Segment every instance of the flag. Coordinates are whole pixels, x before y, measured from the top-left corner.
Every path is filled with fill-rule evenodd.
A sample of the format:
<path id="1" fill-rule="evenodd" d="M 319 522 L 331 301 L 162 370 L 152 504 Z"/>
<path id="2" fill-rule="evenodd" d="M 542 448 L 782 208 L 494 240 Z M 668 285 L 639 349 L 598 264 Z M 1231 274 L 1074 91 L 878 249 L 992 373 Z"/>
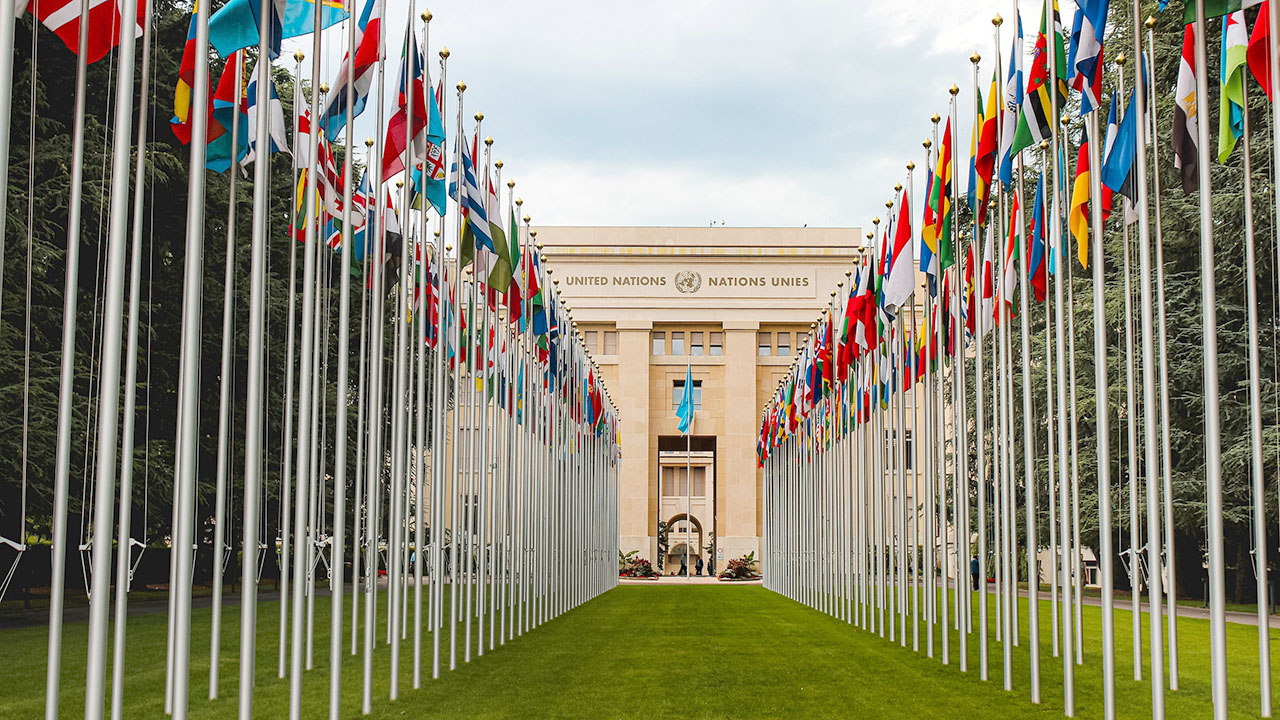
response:
<path id="1" fill-rule="evenodd" d="M 1053 114 L 1054 98 L 1049 94 L 1057 90 L 1056 103 L 1060 109 L 1066 100 L 1067 86 L 1062 75 L 1067 63 L 1062 43 L 1061 26 L 1056 0 L 1053 4 L 1052 29 L 1048 27 L 1049 16 L 1045 13 L 1035 47 L 1026 93 L 1012 146 L 1012 152 L 1016 154 L 1029 147 L 1038 146 L 1041 142 L 1050 140 L 1056 118 Z M 1054 52 L 1058 77 L 1050 78 L 1049 52 Z M 1052 50 L 1049 46 L 1048 33 L 1052 33 Z"/>
<path id="2" fill-rule="evenodd" d="M 274 80 L 269 78 L 267 99 L 269 154 L 282 151 L 289 152 L 285 126 L 283 106 L 277 93 Z M 257 156 L 256 139 L 257 118 L 260 107 L 258 99 L 257 72 L 247 87 L 247 124 L 250 129 L 248 149 L 241 163 L 244 167 L 251 164 Z"/>
<path id="3" fill-rule="evenodd" d="M 452 169 L 449 190 L 449 195 L 464 208 L 464 231 L 460 249 L 464 265 L 470 263 L 474 257 L 475 250 L 483 248 L 491 252 L 495 251 L 492 239 L 489 234 L 489 225 L 485 209 L 485 198 L 477 184 L 473 158 L 475 153 L 474 145 L 469 149 L 460 135 L 458 142 L 462 163 L 460 170 L 456 160 Z"/>
<path id="4" fill-rule="evenodd" d="M 1258 5 L 1262 0 L 1204 0 L 1204 11 L 1206 19 L 1222 16 Z M 1184 24 L 1191 25 L 1196 22 L 1196 0 L 1187 0 L 1184 11 Z"/>
<path id="5" fill-rule="evenodd" d="M 1012 43 L 1004 92 L 1004 111 L 1001 124 L 1002 136 L 1000 140 L 1000 182 L 1007 188 L 1012 186 L 1013 180 L 1014 153 L 1012 147 L 1023 100 L 1023 74 L 1022 69 L 1023 35 L 1019 11 L 1015 15 L 1016 30 Z"/>
<path id="6" fill-rule="evenodd" d="M 206 153 L 206 167 L 210 170 L 221 172 L 228 170 L 235 161 L 243 160 L 248 150 L 249 132 L 246 97 L 242 73 L 244 69 L 241 59 L 241 54 L 237 51 L 227 60 L 212 99 L 212 119 L 220 128 L 220 132 L 209 136 Z M 236 146 L 232 147 L 233 129 L 237 125 Z"/>
<path id="7" fill-rule="evenodd" d="M 415 159 L 414 185 L 417 193 L 427 192 L 427 199 L 440 215 L 444 214 L 445 199 L 444 134 L 443 125 L 434 93 L 426 76 L 423 58 L 413 34 L 407 32 L 400 72 L 399 97 L 397 110 L 388 124 L 382 159 L 384 178 L 392 177 L 404 169 L 408 155 L 407 137 L 412 137 L 413 155 Z M 412 95 L 413 117 L 409 117 L 408 106 Z M 427 188 L 423 181 L 424 171 L 431 184 Z M 420 199 L 415 198 L 415 207 L 421 209 Z"/>
<path id="8" fill-rule="evenodd" d="M 950 236 L 951 217 L 952 145 L 952 132 L 950 119 L 948 118 L 938 156 L 927 202 L 933 217 L 933 224 L 923 228 L 923 240 L 928 252 L 922 250 L 922 270 L 931 277 L 931 281 L 936 283 L 939 273 L 954 264 L 954 259 Z"/>
<path id="9" fill-rule="evenodd" d="M 1091 189 L 1089 150 L 1089 139 L 1085 137 L 1079 148 L 1074 185 L 1071 197 L 1071 205 L 1069 217 L 1069 226 L 1071 234 L 1075 237 L 1078 247 L 1078 258 L 1082 267 L 1088 268 L 1089 246 L 1089 235 L 1091 218 L 1089 206 Z M 1112 203 L 1112 190 L 1103 184 L 1101 188 L 1102 200 L 1102 218 L 1104 222 L 1109 217 Z"/>
<path id="10" fill-rule="evenodd" d="M 1030 285 L 1034 292 L 1036 301 L 1045 302 L 1047 287 L 1045 244 L 1045 213 L 1044 176 L 1043 171 L 1039 176 L 1037 184 L 1033 211 L 1032 226 L 1032 240 L 1030 250 L 1028 254 L 1028 276 Z"/>
<path id="11" fill-rule="evenodd" d="M 172 131 L 182 145 L 189 144 L 191 135 L 190 116 L 195 81 L 197 17 L 194 6 L 189 23 L 188 31 L 180 64 L 174 99 L 174 115 L 170 122 Z M 207 125 L 209 137 L 213 137 L 216 124 L 209 122 Z M 210 84 L 207 94 L 210 114 L 212 107 L 212 89 Z"/>
<path id="12" fill-rule="evenodd" d="M 965 261 L 964 308 L 966 333 L 970 336 L 976 336 L 976 329 L 977 309 L 975 305 L 976 297 L 974 271 L 974 243 L 970 242 L 967 248 Z"/>
<path id="13" fill-rule="evenodd" d="M 523 328 L 523 296 L 522 287 L 525 282 L 522 275 L 528 269 L 521 266 L 522 254 L 519 238 L 519 228 L 513 205 L 509 208 L 508 227 L 508 235 L 510 242 L 509 256 L 513 267 L 513 274 L 506 293 L 506 304 L 508 311 L 508 320 L 512 323 L 519 323 Z"/>
<path id="14" fill-rule="evenodd" d="M 1196 41 L 1194 24 L 1188 24 L 1185 30 L 1175 96 L 1174 118 L 1172 129 L 1172 141 L 1175 158 L 1174 164 L 1180 171 L 1184 193 L 1190 193 L 1199 188 L 1198 165 L 1198 127 L 1195 52 Z"/>
<path id="15" fill-rule="evenodd" d="M 993 230 L 988 230 L 984 243 L 982 275 L 981 319 L 981 333 L 985 336 L 991 331 L 994 325 L 995 307 L 995 262 L 993 242 Z"/>
<path id="16" fill-rule="evenodd" d="M 331 83 L 324 109 L 321 114 L 319 124 L 325 134 L 331 142 L 337 140 L 339 132 L 345 127 L 349 84 L 354 87 L 354 98 L 351 113 L 353 118 L 359 116 L 365 107 L 370 88 L 378 65 L 385 57 L 385 46 L 382 28 L 384 0 L 367 0 L 355 29 L 355 50 L 346 54 L 334 79 Z"/>
<path id="17" fill-rule="evenodd" d="M 485 184 L 487 188 L 486 216 L 488 220 L 490 236 L 495 252 L 492 261 L 488 264 L 489 272 L 486 283 L 490 289 L 490 308 L 496 310 L 496 297 L 494 293 L 505 293 L 510 286 L 513 274 L 513 265 L 509 243 L 502 225 L 497 188 L 490 178 L 488 168 L 486 168 Z"/>
<path id="18" fill-rule="evenodd" d="M 1104 157 L 1101 172 L 1101 181 L 1103 185 L 1124 196 L 1133 204 L 1137 200 L 1135 175 L 1132 171 L 1137 151 L 1136 140 L 1136 125 L 1138 117 L 1136 110 L 1136 93 L 1132 94 L 1123 119 L 1117 124 L 1116 115 L 1118 107 L 1117 97 L 1113 92 L 1104 148 Z"/>
<path id="19" fill-rule="evenodd" d="M 1233 150 L 1238 139 L 1243 135 L 1244 109 L 1243 70 L 1247 57 L 1248 40 L 1243 11 L 1236 11 L 1226 16 L 1223 22 L 1223 33 L 1221 46 L 1220 75 L 1219 147 L 1218 158 L 1220 162 L 1225 163 Z"/>
<path id="20" fill-rule="evenodd" d="M 914 244 L 910 222 L 911 218 L 907 193 L 903 191 L 900 198 L 898 218 L 892 242 L 891 262 L 883 288 L 884 302 L 887 306 L 900 307 L 911 297 L 916 285 L 916 262 L 914 256 Z"/>
<path id="21" fill-rule="evenodd" d="M 1015 291 L 1018 283 L 1018 263 L 1022 241 L 1022 232 L 1023 218 L 1020 206 L 1018 193 L 1015 188 L 1012 197 L 1012 205 L 1010 213 L 1009 236 L 1004 252 L 1002 268 L 1003 272 L 1002 279 L 998 291 L 1000 296 L 1007 305 L 1016 303 Z"/>
<path id="22" fill-rule="evenodd" d="M 978 190 L 975 198 L 971 198 L 971 208 L 977 213 L 979 224 L 985 226 L 992 182 L 999 142 L 998 127 L 1000 109 L 999 104 L 999 78 L 994 72 L 986 101 L 986 105 L 980 117 L 981 130 L 978 139 L 975 166 L 977 185 Z"/>
<path id="23" fill-rule="evenodd" d="M 1248 42 L 1247 60 L 1251 73 L 1267 94 L 1268 99 L 1272 99 L 1272 91 L 1270 73 L 1269 45 L 1270 41 L 1270 21 L 1269 0 L 1263 0 Z"/>
<path id="24" fill-rule="evenodd" d="M 694 389 L 691 371 L 691 365 L 687 365 L 685 382 L 681 400 L 677 410 L 678 424 L 678 429 L 681 435 L 688 435 L 691 431 L 694 418 Z"/>
<path id="25" fill-rule="evenodd" d="M 251 47 L 258 47 L 260 38 L 259 21 L 261 13 L 261 0 L 230 0 L 209 17 L 209 43 L 223 58 L 229 58 L 237 51 Z M 295 0 L 286 4 L 286 0 L 269 0 L 268 18 L 269 22 L 268 37 L 269 58 L 275 60 L 280 54 L 282 37 L 293 37 L 282 30 L 286 12 L 299 2 Z"/>
<path id="26" fill-rule="evenodd" d="M 88 29 L 84 51 L 86 62 L 91 65 L 106 56 L 118 45 L 122 18 L 118 0 L 96 0 L 88 3 Z M 43 25 L 55 34 L 73 54 L 79 54 L 81 6 L 80 0 L 32 0 L 31 7 L 33 13 Z M 135 38 L 141 35 L 146 9 L 146 2 L 138 2 Z M 195 13 L 193 8 L 193 23 Z"/>
<path id="27" fill-rule="evenodd" d="M 1103 38 L 1105 33 L 1109 0 L 1077 0 L 1078 8 L 1073 25 L 1070 50 L 1067 63 L 1070 86 L 1081 93 L 1081 118 L 1100 106 L 1102 76 Z"/>

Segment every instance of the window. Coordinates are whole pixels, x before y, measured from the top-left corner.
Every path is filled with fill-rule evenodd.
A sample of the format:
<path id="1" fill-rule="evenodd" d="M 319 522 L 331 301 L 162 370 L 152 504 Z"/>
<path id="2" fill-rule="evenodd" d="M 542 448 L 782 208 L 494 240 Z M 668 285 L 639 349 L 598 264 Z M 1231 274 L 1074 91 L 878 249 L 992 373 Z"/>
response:
<path id="1" fill-rule="evenodd" d="M 584 341 L 587 351 L 593 354 L 598 351 L 597 338 L 598 332 L 591 330 L 584 332 Z"/>
<path id="2" fill-rule="evenodd" d="M 671 348 L 670 355 L 677 356 L 685 355 L 684 338 L 684 332 L 671 332 Z"/>
<path id="3" fill-rule="evenodd" d="M 673 410 L 678 409 L 684 397 L 685 381 L 682 379 L 673 382 Z M 693 402 L 695 410 L 702 410 L 702 389 L 701 380 L 693 380 Z"/>
<path id="4" fill-rule="evenodd" d="M 779 332 L 777 335 L 777 356 L 787 356 L 791 355 L 791 333 L 787 332 Z"/>
<path id="5" fill-rule="evenodd" d="M 772 354 L 772 340 L 771 333 L 767 332 L 758 332 L 758 356 L 768 356 Z"/>
<path id="6" fill-rule="evenodd" d="M 666 344 L 665 332 L 652 332 L 652 354 L 656 356 L 661 356 L 666 354 L 665 344 Z"/>
<path id="7" fill-rule="evenodd" d="M 607 355 L 617 355 L 617 341 L 618 339 L 616 331 L 603 331 L 603 345 L 602 354 Z"/>
<path id="8" fill-rule="evenodd" d="M 915 471 L 914 443 L 911 430 L 905 430 L 903 440 L 905 455 L 905 469 L 911 471 Z"/>
<path id="9" fill-rule="evenodd" d="M 723 353 L 722 349 L 723 341 L 723 332 L 709 332 L 709 356 L 721 356 Z"/>
<path id="10" fill-rule="evenodd" d="M 703 342 L 704 334 L 703 332 L 690 332 L 690 356 L 702 356 L 704 353 L 704 346 Z"/>

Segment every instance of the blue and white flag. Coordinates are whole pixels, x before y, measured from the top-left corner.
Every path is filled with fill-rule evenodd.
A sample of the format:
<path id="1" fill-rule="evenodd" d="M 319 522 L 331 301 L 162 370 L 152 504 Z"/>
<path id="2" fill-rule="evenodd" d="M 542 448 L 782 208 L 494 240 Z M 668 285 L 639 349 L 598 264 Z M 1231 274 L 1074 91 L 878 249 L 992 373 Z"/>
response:
<path id="1" fill-rule="evenodd" d="M 273 80 L 268 80 L 269 89 L 267 103 L 269 147 L 268 153 L 290 152 L 287 139 L 283 108 Z M 248 166 L 256 157 L 257 121 L 259 109 L 257 87 L 257 72 L 247 87 L 247 122 L 249 129 L 249 137 L 248 150 L 241 162 L 242 167 Z"/>
<path id="2" fill-rule="evenodd" d="M 688 435 L 691 431 L 694 418 L 693 392 L 694 388 L 691 372 L 691 365 L 687 365 L 686 376 L 682 398 L 677 410 L 678 424 L 678 429 L 681 435 Z"/>

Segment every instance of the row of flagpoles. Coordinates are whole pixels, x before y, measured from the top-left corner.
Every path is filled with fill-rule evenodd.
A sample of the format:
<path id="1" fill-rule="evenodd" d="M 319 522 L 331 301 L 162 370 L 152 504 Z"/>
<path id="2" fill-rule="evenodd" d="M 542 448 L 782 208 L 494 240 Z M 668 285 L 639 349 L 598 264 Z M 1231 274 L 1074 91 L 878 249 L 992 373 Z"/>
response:
<path id="1" fill-rule="evenodd" d="M 1024 78 L 1021 16 L 1015 0 L 1012 47 L 1002 68 L 1001 16 L 993 18 L 996 64 L 984 103 L 977 52 L 973 56 L 973 129 L 967 199 L 952 178 L 960 89 L 953 85 L 945 129 L 924 142 L 929 172 L 919 231 L 911 211 L 913 162 L 895 192 L 883 229 L 877 217 L 864 258 L 837 290 L 762 415 L 757 455 L 765 474 L 764 552 L 767 587 L 866 629 L 950 663 L 955 639 L 960 670 L 968 670 L 970 641 L 976 633 L 980 678 L 989 679 L 991 631 L 999 644 L 1004 688 L 1012 691 L 1014 654 L 1027 653 L 1031 701 L 1041 702 L 1041 578 L 1049 579 L 1051 654 L 1060 659 L 1066 716 L 1076 714 L 1075 669 L 1084 662 L 1082 620 L 1083 554 L 1080 494 L 1080 418 L 1095 424 L 1103 711 L 1116 717 L 1115 557 L 1121 557 L 1130 581 L 1134 680 L 1143 678 L 1142 618 L 1146 617 L 1152 717 L 1164 718 L 1166 694 L 1179 684 L 1164 268 L 1158 168 L 1171 161 L 1181 172 L 1182 190 L 1199 194 L 1202 311 L 1209 646 L 1214 717 L 1226 718 L 1228 709 L 1220 416 L 1206 41 L 1210 18 L 1222 17 L 1219 161 L 1243 138 L 1249 372 L 1251 521 L 1257 596 L 1260 715 L 1272 714 L 1256 279 L 1247 97 L 1251 74 L 1271 99 L 1271 124 L 1276 136 L 1276 5 L 1262 1 L 1250 32 L 1244 10 L 1258 0 L 1188 0 L 1171 135 L 1173 157 L 1160 157 L 1153 86 L 1154 16 L 1143 20 L 1140 1 L 1080 0 L 1066 40 L 1055 0 L 1046 0 L 1029 71 Z M 1117 325 L 1124 344 L 1129 546 L 1120 553 L 1113 544 L 1107 327 Z M 1095 411 L 1077 406 L 1075 276 L 1068 238 L 1076 239 L 1080 267 L 1091 270 L 1093 351 Z M 1121 264 L 1124 280 L 1124 318 L 1113 317 L 1104 304 L 1104 264 Z M 1103 235 L 1115 194 L 1123 198 L 1122 257 L 1103 256 Z M 1116 77 L 1104 136 L 1100 126 L 1103 75 L 1109 66 Z M 1132 46 L 1103 55 L 1109 26 Z M 1035 321 L 1043 320 L 1043 352 L 1032 351 Z M 1042 373 L 1046 392 L 1033 398 L 1033 375 Z M 1035 185 L 1029 229 L 1024 209 L 1031 182 Z M 1019 582 L 1026 582 L 1029 603 L 1019 608 Z M 972 222 L 961 228 L 960 204 L 967 204 Z M 969 562 L 980 589 L 965 583 Z M 1027 636 L 1022 638 L 1018 613 L 1026 612 Z M 1137 284 L 1132 285 L 1132 251 L 1137 253 Z"/>
<path id="2" fill-rule="evenodd" d="M 469 144 L 463 132 L 465 83 L 457 84 L 457 131 L 449 156 L 443 119 L 447 49 L 441 49 L 439 86 L 432 87 L 419 46 L 414 3 L 405 3 L 407 24 L 398 95 L 384 119 L 384 0 L 366 0 L 358 19 L 334 2 L 230 0 L 211 16 L 208 2 L 194 7 L 176 89 L 172 130 L 190 149 L 171 548 L 196 548 L 201 344 L 211 330 L 202 324 L 206 172 L 232 170 L 224 286 L 219 383 L 209 698 L 218 697 L 225 556 L 241 553 L 238 713 L 244 719 L 254 714 L 260 567 L 269 550 L 265 510 L 268 433 L 282 435 L 277 548 L 281 570 L 278 676 L 289 679 L 289 717 L 302 716 L 304 677 L 313 664 L 316 596 L 323 585 L 330 592 L 329 716 L 342 716 L 342 673 L 363 645 L 361 709 L 372 711 L 375 629 L 385 609 L 390 700 L 398 696 L 402 642 L 412 630 L 412 683 L 418 688 L 427 661 L 438 678 L 445 651 L 449 668 L 492 649 L 616 585 L 618 414 L 547 267 L 510 179 L 504 204 L 501 160 L 491 161 L 491 138 L 479 145 L 481 113 Z M 124 692 L 139 315 L 147 143 L 153 1 L 35 0 L 31 11 L 78 55 L 54 499 L 46 718 L 59 716 L 83 171 L 86 67 L 107 56 L 116 59 L 108 237 L 102 302 L 92 513 L 85 718 L 130 715 Z M 293 187 L 284 406 L 275 424 L 265 414 L 267 261 L 272 153 L 291 152 Z M 165 710 L 179 719 L 189 712 L 194 552 L 171 553 Z M 247 309 L 233 303 L 236 171 L 253 164 L 251 263 Z M 295 53 L 293 147 L 272 76 L 283 38 L 311 36 L 310 98 L 301 89 L 303 52 Z M 232 490 L 230 398 L 240 392 L 245 405 L 241 530 L 237 544 L 227 500 Z M 15 4 L 0 5 L 0 98 L 12 99 Z M 236 317 L 248 319 L 247 375 L 238 387 L 231 371 Z M 379 136 L 359 152 L 352 124 L 367 104 L 375 104 Z M 325 44 L 336 42 L 347 51 L 332 84 L 320 83 Z M 0 187 L 7 187 L 9 127 L 9 112 L 0 113 Z M 208 60 L 210 46 L 226 61 L 215 91 Z M 346 567 L 352 568 L 350 623 L 343 604 Z M 353 328 L 360 333 L 354 374 L 351 354 Z M 336 343 L 336 374 L 329 373 L 330 342 Z M 432 15 L 421 13 L 424 48 Z M 342 172 L 330 144 L 341 139 Z M 136 146 L 134 88 L 140 93 Z M 134 70 L 138 37 L 142 51 L 140 73 Z"/>

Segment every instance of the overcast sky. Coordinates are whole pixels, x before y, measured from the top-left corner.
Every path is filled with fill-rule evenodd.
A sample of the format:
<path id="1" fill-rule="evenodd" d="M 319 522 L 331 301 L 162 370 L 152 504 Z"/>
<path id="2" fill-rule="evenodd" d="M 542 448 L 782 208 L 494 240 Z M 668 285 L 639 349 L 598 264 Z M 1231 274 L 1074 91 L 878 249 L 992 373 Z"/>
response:
<path id="1" fill-rule="evenodd" d="M 429 49 L 433 81 L 438 79 L 438 50 L 449 47 L 448 87 L 466 81 L 465 108 L 469 135 L 477 109 L 486 115 L 482 132 L 495 138 L 495 149 L 535 225 L 614 225 L 847 226 L 868 227 L 904 176 L 907 160 L 923 165 L 921 141 L 931 133 L 930 114 L 946 114 L 950 84 L 962 87 L 957 151 L 962 192 L 965 188 L 972 98 L 971 52 L 981 52 L 984 93 L 993 67 L 992 15 L 1013 16 L 1013 0 L 800 0 L 789 4 L 756 0 L 687 0 L 641 4 L 584 0 L 527 1 L 419 0 L 414 15 L 427 6 L 433 13 Z M 394 83 L 407 7 L 404 0 L 387 0 L 388 84 Z M 1022 2 L 1029 52 L 1044 3 Z M 452 140 L 457 107 L 451 91 L 446 101 L 446 129 Z M 373 102 L 357 125 L 361 137 L 373 132 Z M 1075 5 L 1065 0 L 1060 11 L 1068 28 Z M 1011 23 L 1005 22 L 1001 54 L 1008 54 Z M 331 30 L 324 41 L 341 37 Z"/>

